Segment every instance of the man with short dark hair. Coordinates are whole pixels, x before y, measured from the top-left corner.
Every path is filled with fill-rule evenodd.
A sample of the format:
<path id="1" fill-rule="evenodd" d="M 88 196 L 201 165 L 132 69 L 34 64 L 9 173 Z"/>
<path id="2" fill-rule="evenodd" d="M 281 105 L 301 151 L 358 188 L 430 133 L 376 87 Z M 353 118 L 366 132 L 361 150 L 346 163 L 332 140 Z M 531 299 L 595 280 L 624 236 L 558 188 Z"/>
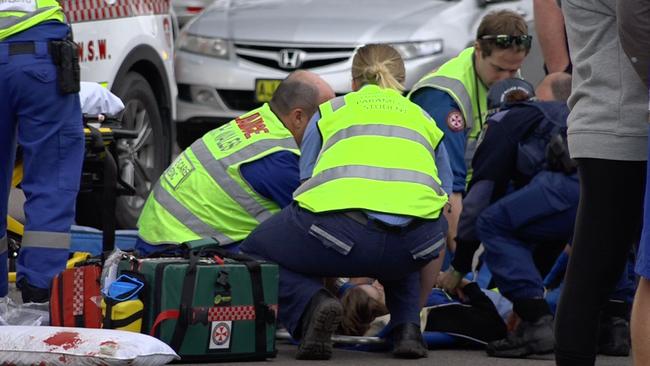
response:
<path id="1" fill-rule="evenodd" d="M 474 46 L 466 49 L 435 71 L 421 79 L 412 89 L 409 98 L 431 115 L 445 135 L 443 142 L 449 156 L 453 175 L 453 192 L 449 197 L 450 211 L 444 210 L 449 224 L 447 240 L 450 250 L 455 250 L 454 239 L 459 216 L 462 208 L 462 198 L 471 176 L 471 162 L 487 113 L 487 90 L 494 83 L 500 80 L 515 77 L 530 49 L 532 36 L 528 35 L 527 23 L 519 14 L 506 10 L 491 12 L 483 18 L 479 26 Z"/>
<path id="2" fill-rule="evenodd" d="M 335 96 L 331 87 L 317 75 L 306 71 L 296 71 L 288 76 L 279 86 L 270 102 L 233 120 L 227 124 L 209 132 L 183 152 L 162 175 L 152 190 L 138 222 L 140 239 L 135 248 L 143 254 L 156 250 L 160 244 L 177 244 L 206 237 L 216 238 L 222 245 L 234 245 L 241 241 L 260 223 L 292 201 L 292 193 L 299 185 L 299 146 L 307 124 L 319 105 Z"/>

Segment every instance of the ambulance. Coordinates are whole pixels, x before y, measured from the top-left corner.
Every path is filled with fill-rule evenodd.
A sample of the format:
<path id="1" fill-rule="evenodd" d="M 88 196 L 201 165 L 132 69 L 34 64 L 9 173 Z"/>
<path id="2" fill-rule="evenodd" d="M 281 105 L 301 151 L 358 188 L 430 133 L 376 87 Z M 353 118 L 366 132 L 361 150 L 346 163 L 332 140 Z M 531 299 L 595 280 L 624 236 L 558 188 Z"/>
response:
<path id="1" fill-rule="evenodd" d="M 123 127 L 138 132 L 137 138 L 118 140 L 116 144 L 121 178 L 135 188 L 137 195 L 118 197 L 117 210 L 118 224 L 123 227 L 134 227 L 139 213 L 152 186 L 170 161 L 174 136 L 175 103 L 177 92 L 173 69 L 173 22 L 169 0 L 59 0 L 72 27 L 74 39 L 78 44 L 82 81 L 99 82 L 123 100 L 125 107 Z M 84 202 L 80 202 L 78 211 L 84 211 Z"/>

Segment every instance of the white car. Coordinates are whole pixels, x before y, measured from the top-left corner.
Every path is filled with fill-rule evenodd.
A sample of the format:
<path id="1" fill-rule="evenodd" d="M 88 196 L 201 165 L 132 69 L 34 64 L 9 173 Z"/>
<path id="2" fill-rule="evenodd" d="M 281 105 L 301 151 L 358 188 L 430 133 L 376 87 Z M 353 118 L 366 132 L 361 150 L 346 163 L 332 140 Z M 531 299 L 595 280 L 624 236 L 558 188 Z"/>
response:
<path id="1" fill-rule="evenodd" d="M 340 94 L 350 91 L 350 71 L 353 54 L 358 47 L 368 43 L 390 43 L 400 51 L 405 61 L 406 71 L 406 89 L 410 88 L 424 75 L 451 58 L 473 42 L 478 25 L 485 14 L 493 10 L 510 9 L 521 14 L 532 24 L 532 0 L 494 0 L 488 1 L 462 0 L 236 0 L 218 1 L 185 26 L 178 37 L 176 45 L 175 72 L 179 92 L 177 126 L 181 147 L 192 141 L 192 128 L 207 123 L 214 127 L 269 100 L 279 81 L 295 68 L 308 69 L 319 74 Z"/>

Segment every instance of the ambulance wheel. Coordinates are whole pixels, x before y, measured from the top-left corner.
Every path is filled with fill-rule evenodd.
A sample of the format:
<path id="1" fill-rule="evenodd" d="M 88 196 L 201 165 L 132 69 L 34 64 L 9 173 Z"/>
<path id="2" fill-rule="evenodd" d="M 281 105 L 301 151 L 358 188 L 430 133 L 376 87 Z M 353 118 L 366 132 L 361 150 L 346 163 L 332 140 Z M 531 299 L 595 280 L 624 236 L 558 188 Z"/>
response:
<path id="1" fill-rule="evenodd" d="M 114 88 L 114 93 L 121 98 L 125 106 L 122 124 L 123 129 L 138 131 L 138 137 L 133 139 L 123 139 L 117 140 L 116 147 L 118 158 L 119 174 L 123 181 L 135 188 L 136 194 L 132 196 L 118 196 L 116 207 L 116 217 L 118 226 L 125 228 L 135 228 L 137 220 L 150 191 L 168 163 L 170 143 L 165 138 L 164 128 L 157 101 L 150 85 L 144 77 L 135 72 L 129 72 Z"/>

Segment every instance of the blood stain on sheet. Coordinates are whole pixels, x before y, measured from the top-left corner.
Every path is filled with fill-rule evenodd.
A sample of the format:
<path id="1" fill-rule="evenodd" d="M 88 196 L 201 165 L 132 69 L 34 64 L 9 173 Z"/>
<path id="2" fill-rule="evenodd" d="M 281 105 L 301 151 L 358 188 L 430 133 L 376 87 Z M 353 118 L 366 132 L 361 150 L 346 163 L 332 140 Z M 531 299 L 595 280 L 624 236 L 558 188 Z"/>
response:
<path id="1" fill-rule="evenodd" d="M 101 343 L 100 342 L 100 346 L 109 347 L 117 348 L 117 343 L 113 341 L 105 341 Z"/>
<path id="2" fill-rule="evenodd" d="M 62 347 L 65 350 L 75 347 L 83 341 L 78 337 L 80 335 L 76 332 L 59 332 L 51 337 L 43 341 L 46 345 Z"/>
<path id="3" fill-rule="evenodd" d="M 119 346 L 116 342 L 112 341 L 105 341 L 101 343 L 100 344 L 100 353 L 105 355 L 109 355 L 111 356 L 115 354 L 117 349 L 119 348 Z"/>

